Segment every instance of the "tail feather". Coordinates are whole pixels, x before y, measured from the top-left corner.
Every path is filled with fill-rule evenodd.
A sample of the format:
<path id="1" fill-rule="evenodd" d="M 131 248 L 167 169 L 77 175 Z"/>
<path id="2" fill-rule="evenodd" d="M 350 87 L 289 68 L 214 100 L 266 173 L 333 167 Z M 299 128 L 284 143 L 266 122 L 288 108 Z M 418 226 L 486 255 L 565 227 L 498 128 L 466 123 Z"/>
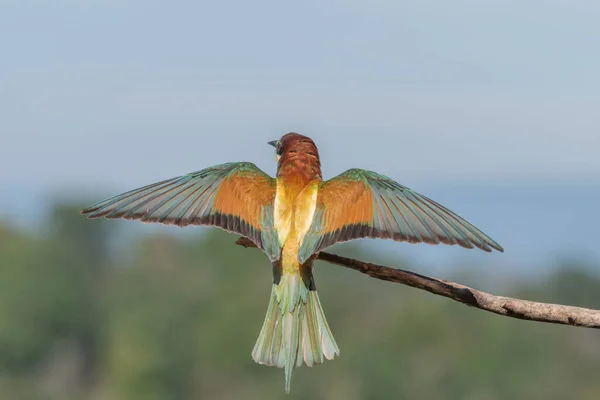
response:
<path id="1" fill-rule="evenodd" d="M 285 369 L 286 381 L 286 392 L 290 390 L 291 375 L 294 367 L 299 367 L 304 363 L 309 367 L 322 363 L 325 359 L 333 359 L 335 355 L 339 355 L 339 350 L 327 323 L 316 291 L 307 289 L 300 275 L 292 274 L 283 274 L 278 284 L 273 285 L 271 296 L 265 320 L 252 354 L 253 359 L 258 363 Z"/>

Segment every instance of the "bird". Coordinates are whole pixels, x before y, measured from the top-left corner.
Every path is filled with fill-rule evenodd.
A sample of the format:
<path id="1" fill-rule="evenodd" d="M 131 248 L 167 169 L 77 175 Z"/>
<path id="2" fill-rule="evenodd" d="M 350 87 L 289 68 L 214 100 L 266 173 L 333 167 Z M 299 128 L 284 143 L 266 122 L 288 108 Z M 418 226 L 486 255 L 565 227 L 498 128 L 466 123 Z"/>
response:
<path id="1" fill-rule="evenodd" d="M 368 170 L 352 168 L 328 180 L 323 180 L 318 150 L 312 138 L 293 132 L 267 143 L 274 147 L 277 165 L 276 177 L 272 177 L 250 162 L 229 162 L 138 188 L 95 203 L 80 212 L 90 218 L 125 219 L 179 226 L 200 225 L 217 227 L 248 238 L 267 255 L 272 265 L 273 281 L 266 316 L 251 355 L 256 363 L 285 369 L 285 390 L 289 393 L 293 369 L 304 364 L 310 367 L 332 359 L 340 353 L 319 299 L 313 274 L 313 262 L 321 250 L 337 243 L 363 238 L 392 239 L 399 242 L 458 245 L 468 249 L 478 248 L 486 252 L 505 251 L 499 244 L 473 225 L 449 209 L 384 175 Z"/>

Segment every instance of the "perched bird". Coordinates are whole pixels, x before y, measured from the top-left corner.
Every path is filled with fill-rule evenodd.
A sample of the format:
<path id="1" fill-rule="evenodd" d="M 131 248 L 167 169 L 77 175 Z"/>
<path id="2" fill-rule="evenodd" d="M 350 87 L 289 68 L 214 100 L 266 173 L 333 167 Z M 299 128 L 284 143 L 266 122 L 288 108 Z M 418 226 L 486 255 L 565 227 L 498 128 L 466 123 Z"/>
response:
<path id="1" fill-rule="evenodd" d="M 390 239 L 414 243 L 459 245 L 466 248 L 477 247 L 489 253 L 492 249 L 503 251 L 501 246 L 470 223 L 438 203 L 378 173 L 360 169 L 351 169 L 327 181 L 322 180 L 319 153 L 312 139 L 297 133 L 288 133 L 276 141 L 268 142 L 276 148 L 277 174 L 274 179 L 250 162 L 230 162 L 156 183 L 103 200 L 81 211 L 90 218 L 123 218 L 181 226 L 194 225 L 210 225 L 248 237 L 266 253 L 273 265 L 273 286 L 265 320 L 252 353 L 253 359 L 258 363 L 285 369 L 285 389 L 289 393 L 292 370 L 304 363 L 309 367 L 339 355 L 339 349 L 328 325 L 318 296 L 312 272 L 313 260 L 321 250 L 336 243 L 365 237 Z"/>

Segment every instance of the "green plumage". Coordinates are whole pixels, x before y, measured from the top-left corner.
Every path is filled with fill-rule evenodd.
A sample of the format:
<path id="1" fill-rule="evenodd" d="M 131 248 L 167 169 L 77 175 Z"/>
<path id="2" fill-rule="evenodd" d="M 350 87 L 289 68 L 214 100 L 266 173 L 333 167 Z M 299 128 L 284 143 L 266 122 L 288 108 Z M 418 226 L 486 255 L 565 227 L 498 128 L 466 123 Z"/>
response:
<path id="1" fill-rule="evenodd" d="M 333 359 L 335 355 L 339 355 L 339 349 L 327 323 L 316 291 L 307 289 L 300 275 L 296 274 L 283 274 L 278 284 L 273 285 L 267 313 L 257 341 L 252 352 L 253 359 L 258 363 L 285 369 L 286 380 L 285 389 L 289 393 L 292 372 L 295 367 L 299 367 L 304 363 L 310 367 L 321 363 L 326 359 Z"/>

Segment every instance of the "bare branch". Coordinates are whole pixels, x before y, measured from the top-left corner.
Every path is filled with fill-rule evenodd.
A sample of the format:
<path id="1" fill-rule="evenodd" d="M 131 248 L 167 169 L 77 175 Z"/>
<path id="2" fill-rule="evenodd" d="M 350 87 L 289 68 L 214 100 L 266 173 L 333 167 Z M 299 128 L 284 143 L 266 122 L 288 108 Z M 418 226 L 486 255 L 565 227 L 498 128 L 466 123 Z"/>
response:
<path id="1" fill-rule="evenodd" d="M 324 252 L 319 252 L 318 259 L 355 270 L 374 278 L 402 284 L 448 298 L 479 309 L 514 318 L 551 323 L 600 329 L 600 310 L 591 309 L 555 304 L 536 302 L 494 295 L 452 282 L 428 277 L 412 272 L 380 265 L 369 263 Z M 254 243 L 245 237 L 236 240 L 236 244 L 246 247 L 257 247 Z"/>

